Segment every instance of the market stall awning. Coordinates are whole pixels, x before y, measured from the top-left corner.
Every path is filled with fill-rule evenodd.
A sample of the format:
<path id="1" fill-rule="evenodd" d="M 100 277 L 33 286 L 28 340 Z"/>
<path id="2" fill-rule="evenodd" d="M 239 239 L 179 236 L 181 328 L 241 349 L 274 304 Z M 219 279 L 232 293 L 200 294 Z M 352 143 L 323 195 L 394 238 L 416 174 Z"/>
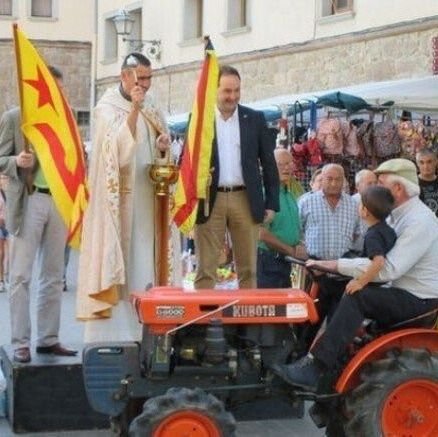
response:
<path id="1" fill-rule="evenodd" d="M 280 118 L 282 107 L 286 107 L 290 116 L 290 111 L 296 101 L 305 104 L 311 102 L 317 102 L 319 98 L 325 95 L 336 93 L 345 93 L 361 99 L 373 106 L 386 106 L 389 101 L 393 102 L 392 109 L 405 109 L 419 112 L 438 113 L 438 76 L 429 76 L 421 78 L 405 79 L 377 82 L 371 82 L 332 89 L 295 94 L 286 94 L 244 104 L 255 109 L 262 110 L 269 122 Z M 168 117 L 169 125 L 172 131 L 178 133 L 184 133 L 188 113 Z"/>
<path id="2" fill-rule="evenodd" d="M 246 105 L 263 112 L 266 120 L 268 123 L 276 121 L 281 118 L 283 109 L 285 110 L 287 116 L 289 117 L 293 115 L 296 108 L 298 114 L 300 111 L 305 111 L 308 109 L 308 105 L 304 104 L 295 108 L 293 102 L 292 105 L 260 105 L 256 102 Z M 185 131 L 189 115 L 189 113 L 180 114 L 168 117 L 168 125 L 171 132 L 177 135 L 182 135 Z"/>
<path id="3" fill-rule="evenodd" d="M 370 104 L 374 106 L 384 105 L 387 101 L 394 101 L 393 107 L 397 109 L 409 109 L 419 111 L 438 111 L 438 76 L 426 76 L 428 77 L 395 80 L 378 82 L 370 82 L 354 85 L 323 90 L 313 91 L 297 94 L 284 94 L 255 102 L 260 106 L 293 104 L 297 100 L 303 102 L 316 101 L 321 95 L 337 92 L 347 93 L 361 98 Z"/>
<path id="4" fill-rule="evenodd" d="M 338 91 L 330 93 L 318 97 L 316 103 L 319 105 L 332 107 L 340 109 L 345 109 L 349 113 L 353 113 L 365 109 L 367 109 L 371 106 L 363 99 L 354 95 Z"/>

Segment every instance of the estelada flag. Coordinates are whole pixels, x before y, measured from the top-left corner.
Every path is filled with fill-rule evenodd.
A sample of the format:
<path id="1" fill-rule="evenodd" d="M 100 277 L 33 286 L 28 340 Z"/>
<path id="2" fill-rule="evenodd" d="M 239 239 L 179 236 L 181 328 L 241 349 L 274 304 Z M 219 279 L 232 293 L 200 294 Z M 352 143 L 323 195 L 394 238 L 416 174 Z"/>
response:
<path id="1" fill-rule="evenodd" d="M 79 248 L 80 242 L 83 214 L 87 205 L 88 195 L 86 180 L 86 169 L 83 148 L 78 129 L 71 109 L 62 91 L 43 60 L 35 48 L 14 23 L 13 29 L 21 112 L 21 128 L 26 139 L 34 150 L 52 195 L 55 204 L 68 229 L 68 242 L 72 247 Z"/>
<path id="2" fill-rule="evenodd" d="M 193 229 L 198 209 L 199 199 L 207 199 L 211 177 L 210 172 L 210 162 L 214 137 L 215 109 L 218 84 L 219 67 L 216 55 L 210 39 L 206 36 L 205 56 L 197 86 L 196 95 L 187 129 L 177 184 L 174 196 L 174 204 L 172 212 L 174 221 L 182 233 L 187 234 Z"/>

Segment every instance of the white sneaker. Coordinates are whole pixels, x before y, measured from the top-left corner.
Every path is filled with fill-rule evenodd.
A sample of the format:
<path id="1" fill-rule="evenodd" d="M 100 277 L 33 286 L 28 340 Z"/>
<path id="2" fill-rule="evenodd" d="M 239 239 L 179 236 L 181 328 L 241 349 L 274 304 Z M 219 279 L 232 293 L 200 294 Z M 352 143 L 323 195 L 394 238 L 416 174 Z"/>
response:
<path id="1" fill-rule="evenodd" d="M 5 292 L 6 290 L 5 284 L 3 280 L 1 280 L 0 283 L 0 292 Z"/>

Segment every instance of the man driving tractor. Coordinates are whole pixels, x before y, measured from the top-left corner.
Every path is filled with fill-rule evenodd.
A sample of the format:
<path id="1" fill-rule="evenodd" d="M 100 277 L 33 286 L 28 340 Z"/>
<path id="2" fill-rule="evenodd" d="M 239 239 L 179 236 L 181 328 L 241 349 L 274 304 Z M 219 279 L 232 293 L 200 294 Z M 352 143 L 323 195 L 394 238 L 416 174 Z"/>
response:
<path id="1" fill-rule="evenodd" d="M 365 318 L 374 319 L 381 327 L 387 327 L 438 309 L 438 221 L 433 213 L 420 201 L 418 179 L 415 164 L 407 159 L 392 159 L 383 163 L 375 170 L 379 184 L 389 189 L 395 200 L 394 207 L 388 223 L 396 230 L 397 240 L 392 250 L 387 254 L 384 265 L 377 277 L 380 282 L 392 282 L 388 287 L 369 284 L 354 294 L 344 294 L 324 333 L 315 343 L 306 356 L 290 365 L 275 366 L 273 370 L 277 375 L 290 384 L 315 391 L 320 377 L 336 365 L 348 346 L 352 341 Z M 337 271 L 344 275 L 358 277 L 366 269 L 370 262 L 368 258 L 358 258 L 324 261 L 308 261 L 308 266 L 318 266 Z"/>

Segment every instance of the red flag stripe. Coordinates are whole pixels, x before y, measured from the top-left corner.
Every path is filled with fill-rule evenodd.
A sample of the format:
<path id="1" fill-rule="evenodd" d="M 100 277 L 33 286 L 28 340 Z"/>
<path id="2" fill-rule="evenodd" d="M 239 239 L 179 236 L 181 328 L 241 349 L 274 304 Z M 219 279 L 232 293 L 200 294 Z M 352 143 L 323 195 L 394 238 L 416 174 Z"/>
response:
<path id="1" fill-rule="evenodd" d="M 206 49 L 206 53 L 198 81 L 195 99 L 187 131 L 181 163 L 179 178 L 175 192 L 175 205 L 173 209 L 173 219 L 183 233 L 188 233 L 194 224 L 199 198 L 205 198 L 208 188 L 207 184 L 210 168 L 210 160 L 214 135 L 214 115 L 215 95 L 217 88 L 218 67 L 217 60 L 209 40 Z"/>
<path id="2" fill-rule="evenodd" d="M 70 237 L 74 238 L 71 243 L 74 247 L 79 247 L 79 238 L 83 215 L 88 199 L 84 153 L 78 129 L 71 109 L 56 80 L 35 48 L 23 33 L 14 24 L 13 28 L 17 69 L 17 73 L 22 122 L 21 126 L 23 133 L 35 152 L 52 195 L 55 205 L 68 228 Z"/>

